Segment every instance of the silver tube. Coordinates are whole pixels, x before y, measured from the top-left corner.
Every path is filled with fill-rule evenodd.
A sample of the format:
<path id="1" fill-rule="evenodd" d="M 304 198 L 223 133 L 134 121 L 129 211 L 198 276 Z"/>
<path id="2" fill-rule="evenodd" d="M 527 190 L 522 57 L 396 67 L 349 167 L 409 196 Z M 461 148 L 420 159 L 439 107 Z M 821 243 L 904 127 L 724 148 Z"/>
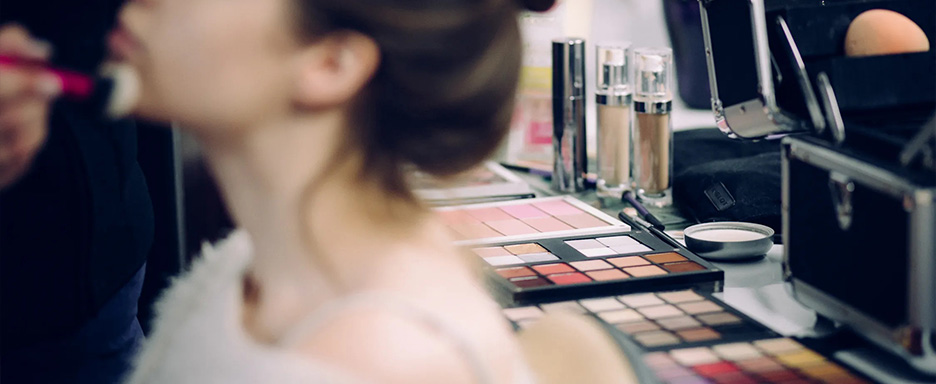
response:
<path id="1" fill-rule="evenodd" d="M 585 41 L 579 38 L 564 38 L 553 40 L 553 118 L 554 129 L 553 133 L 554 167 L 552 179 L 552 188 L 561 192 L 576 192 L 584 189 L 584 177 L 587 170 L 587 161 L 585 127 Z"/>

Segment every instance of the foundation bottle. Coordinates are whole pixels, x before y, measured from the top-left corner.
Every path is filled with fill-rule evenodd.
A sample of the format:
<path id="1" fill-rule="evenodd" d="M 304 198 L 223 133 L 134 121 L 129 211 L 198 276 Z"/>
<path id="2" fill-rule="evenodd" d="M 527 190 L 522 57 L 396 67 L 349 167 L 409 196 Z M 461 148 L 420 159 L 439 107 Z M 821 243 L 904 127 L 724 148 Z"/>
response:
<path id="1" fill-rule="evenodd" d="M 623 42 L 619 43 L 605 43 L 596 45 L 597 79 L 596 89 L 597 123 L 597 196 L 620 199 L 624 191 L 629 189 L 631 168 L 630 155 L 632 89 L 629 76 L 630 54 L 630 43 Z"/>
<path id="2" fill-rule="evenodd" d="M 672 80 L 673 69 L 672 50 L 668 48 L 638 48 L 634 50 L 635 74 L 633 146 L 635 188 L 638 198 L 646 204 L 659 207 L 672 205 L 672 150 L 673 144 L 671 115 L 672 107 Z"/>

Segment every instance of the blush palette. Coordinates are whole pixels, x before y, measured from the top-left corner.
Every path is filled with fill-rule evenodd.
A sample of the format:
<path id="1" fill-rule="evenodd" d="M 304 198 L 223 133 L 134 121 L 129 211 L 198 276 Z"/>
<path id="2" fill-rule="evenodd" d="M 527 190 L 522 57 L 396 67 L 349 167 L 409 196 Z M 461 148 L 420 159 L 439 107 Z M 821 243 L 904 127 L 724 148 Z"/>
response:
<path id="1" fill-rule="evenodd" d="M 667 288 L 674 289 L 692 287 L 707 291 L 716 291 L 723 279 L 723 272 L 685 249 L 674 247 L 648 232 L 638 229 L 626 232 L 586 235 L 553 237 L 476 246 L 469 249 L 485 264 L 492 284 L 503 302 L 512 303 L 551 301 L 659 290 Z"/>
<path id="2" fill-rule="evenodd" d="M 413 172 L 408 175 L 408 181 L 415 194 L 428 203 L 438 206 L 510 200 L 535 196 L 531 187 L 525 182 L 504 167 L 491 160 L 448 180 L 443 180 L 418 172 Z"/>
<path id="3" fill-rule="evenodd" d="M 668 350 L 673 348 L 706 345 L 712 342 L 746 341 L 756 338 L 776 337 L 776 334 L 741 313 L 734 310 L 709 294 L 692 290 L 681 290 L 605 297 L 510 308 L 503 309 L 504 315 L 518 328 L 526 327 L 547 313 L 561 312 L 591 315 L 619 330 L 646 351 Z"/>
<path id="4" fill-rule="evenodd" d="M 510 201 L 436 208 L 436 211 L 445 225 L 454 232 L 459 239 L 456 245 L 471 245 L 522 240 L 529 240 L 547 236 L 630 231 L 630 226 L 573 197 L 564 196 Z"/>

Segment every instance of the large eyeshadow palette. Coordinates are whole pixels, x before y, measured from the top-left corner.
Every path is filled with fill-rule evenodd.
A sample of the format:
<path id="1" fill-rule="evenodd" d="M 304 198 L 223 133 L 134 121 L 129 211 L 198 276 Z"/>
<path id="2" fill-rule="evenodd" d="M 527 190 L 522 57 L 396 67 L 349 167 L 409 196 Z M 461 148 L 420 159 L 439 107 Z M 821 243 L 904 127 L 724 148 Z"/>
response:
<path id="1" fill-rule="evenodd" d="M 665 384 L 748 383 L 865 383 L 872 381 L 789 338 L 783 338 L 767 328 L 708 294 L 692 290 L 680 290 L 626 295 L 547 303 L 503 309 L 503 313 L 516 329 L 523 329 L 549 313 L 570 313 L 591 316 L 610 326 L 638 347 L 643 360 L 658 381 Z"/>
<path id="2" fill-rule="evenodd" d="M 486 266 L 490 283 L 501 302 L 524 303 L 573 299 L 629 293 L 694 287 L 706 291 L 719 291 L 724 272 L 685 249 L 674 247 L 648 232 L 639 229 L 631 231 L 604 234 L 554 237 L 477 246 L 469 248 Z"/>
<path id="3" fill-rule="evenodd" d="M 771 338 L 743 342 L 729 343 L 651 353 L 644 356 L 644 362 L 653 370 L 660 381 L 667 384 L 722 383 L 824 383 L 847 384 L 868 383 L 872 381 L 789 338 Z"/>
<path id="4" fill-rule="evenodd" d="M 630 226 L 573 197 L 563 196 L 559 197 L 537 198 L 491 203 L 436 208 L 436 210 L 444 224 L 458 236 L 457 245 L 470 245 L 522 240 L 529 240 L 549 236 L 595 233 L 617 232 L 630 230 Z"/>
<path id="5" fill-rule="evenodd" d="M 775 333 L 739 312 L 732 309 L 707 293 L 690 290 L 681 290 L 605 297 L 549 303 L 528 306 L 505 308 L 502 313 L 519 329 L 527 326 L 546 314 L 559 312 L 590 315 L 610 325 L 624 334 L 646 351 L 658 351 L 681 347 L 699 346 L 714 342 L 730 342 L 772 337 L 776 337 Z"/>

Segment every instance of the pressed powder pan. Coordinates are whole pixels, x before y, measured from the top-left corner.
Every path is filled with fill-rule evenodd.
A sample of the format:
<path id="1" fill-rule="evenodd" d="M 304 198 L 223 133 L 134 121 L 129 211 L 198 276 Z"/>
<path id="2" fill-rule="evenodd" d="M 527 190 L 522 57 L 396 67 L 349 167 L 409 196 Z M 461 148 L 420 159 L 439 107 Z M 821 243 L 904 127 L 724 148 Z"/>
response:
<path id="1" fill-rule="evenodd" d="M 774 231 L 769 227 L 757 224 L 741 222 L 719 222 L 693 225 L 684 230 L 684 234 L 687 248 L 702 257 L 714 260 L 739 260 L 750 259 L 764 256 L 773 244 Z"/>

